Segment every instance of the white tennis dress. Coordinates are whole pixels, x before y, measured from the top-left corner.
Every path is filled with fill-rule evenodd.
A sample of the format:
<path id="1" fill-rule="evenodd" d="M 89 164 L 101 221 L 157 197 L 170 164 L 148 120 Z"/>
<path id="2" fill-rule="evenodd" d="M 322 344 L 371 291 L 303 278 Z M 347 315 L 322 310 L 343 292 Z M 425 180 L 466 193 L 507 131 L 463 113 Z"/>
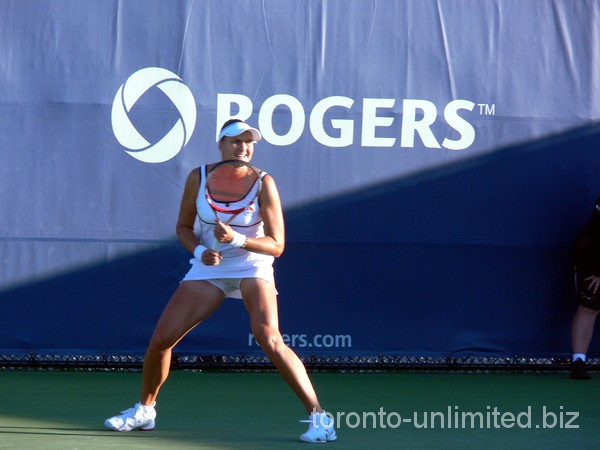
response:
<path id="1" fill-rule="evenodd" d="M 230 285 L 227 279 L 234 279 L 237 285 L 240 279 L 249 278 L 260 278 L 274 284 L 273 271 L 274 257 L 248 251 L 240 248 L 236 248 L 224 243 L 220 243 L 218 249 L 223 257 L 219 265 L 212 266 L 204 264 L 195 257 L 190 259 L 191 267 L 182 281 L 193 280 L 217 280 L 217 283 L 212 283 L 220 287 Z M 215 225 L 215 215 L 205 196 L 206 164 L 199 167 L 201 178 L 196 203 L 198 219 L 200 243 L 208 248 L 213 248 L 217 242 L 213 234 Z M 228 224 L 236 231 L 250 238 L 265 237 L 264 224 L 260 215 L 258 199 L 256 199 L 247 210 L 238 215 Z M 227 297 L 241 298 L 241 293 L 238 289 L 227 291 Z M 223 213 L 218 213 L 218 218 L 224 222 L 229 219 L 230 215 Z M 261 172 L 261 179 L 265 176 L 267 172 Z M 254 191 L 248 195 L 254 195 Z M 252 189 L 257 189 L 257 185 Z"/>

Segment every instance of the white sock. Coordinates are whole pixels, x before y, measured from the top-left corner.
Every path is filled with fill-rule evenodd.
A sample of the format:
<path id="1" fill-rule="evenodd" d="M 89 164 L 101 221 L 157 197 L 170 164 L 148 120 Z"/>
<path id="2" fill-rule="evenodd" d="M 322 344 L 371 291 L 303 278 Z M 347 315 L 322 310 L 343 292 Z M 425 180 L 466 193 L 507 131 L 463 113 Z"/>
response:
<path id="1" fill-rule="evenodd" d="M 155 402 L 151 405 L 144 405 L 140 403 L 138 403 L 138 407 L 145 413 L 146 413 L 154 409 L 156 402 Z"/>
<path id="2" fill-rule="evenodd" d="M 572 361 L 576 361 L 577 359 L 581 359 L 584 363 L 586 360 L 586 355 L 581 353 L 574 353 L 572 356 Z"/>
<path id="3" fill-rule="evenodd" d="M 315 412 L 311 413 L 310 418 L 314 426 L 319 427 L 326 427 L 333 424 L 333 416 L 325 411 L 320 412 Z"/>

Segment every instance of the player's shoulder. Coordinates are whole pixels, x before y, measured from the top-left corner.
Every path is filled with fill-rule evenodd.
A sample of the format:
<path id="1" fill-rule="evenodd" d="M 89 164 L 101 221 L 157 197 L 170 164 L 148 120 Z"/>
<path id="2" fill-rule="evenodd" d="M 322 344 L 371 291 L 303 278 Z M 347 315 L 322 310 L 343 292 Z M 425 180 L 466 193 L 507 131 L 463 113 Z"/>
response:
<path id="1" fill-rule="evenodd" d="M 186 187 L 194 188 L 198 187 L 200 182 L 201 176 L 201 171 L 202 167 L 200 166 L 201 167 L 196 167 L 190 170 L 187 176 L 186 181 Z"/>
<path id="2" fill-rule="evenodd" d="M 273 177 L 266 171 L 264 171 L 260 169 L 258 169 L 259 174 L 262 181 L 265 182 L 270 183 L 274 183 L 275 181 Z"/>
<path id="3" fill-rule="evenodd" d="M 202 164 L 198 166 L 193 167 L 188 174 L 187 178 L 190 179 L 194 180 L 194 179 L 198 180 L 202 176 L 203 172 L 207 172 L 211 170 L 214 166 L 218 164 L 218 162 L 213 162 L 215 163 Z"/>
<path id="4" fill-rule="evenodd" d="M 266 195 L 277 194 L 278 190 L 278 188 L 274 178 L 269 174 L 265 172 L 264 171 L 264 176 L 261 176 L 262 192 L 263 190 L 264 195 Z"/>

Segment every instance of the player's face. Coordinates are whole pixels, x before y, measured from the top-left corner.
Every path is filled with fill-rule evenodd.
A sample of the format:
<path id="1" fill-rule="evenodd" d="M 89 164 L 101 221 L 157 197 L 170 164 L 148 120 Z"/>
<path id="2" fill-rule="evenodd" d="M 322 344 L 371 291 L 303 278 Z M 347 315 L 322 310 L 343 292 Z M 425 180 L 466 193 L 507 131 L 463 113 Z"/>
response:
<path id="1" fill-rule="evenodd" d="M 237 136 L 232 137 L 226 136 L 222 139 L 219 145 L 222 152 L 222 160 L 238 160 L 246 162 L 250 161 L 253 155 L 254 149 L 254 141 L 250 131 L 245 131 L 245 132 Z"/>

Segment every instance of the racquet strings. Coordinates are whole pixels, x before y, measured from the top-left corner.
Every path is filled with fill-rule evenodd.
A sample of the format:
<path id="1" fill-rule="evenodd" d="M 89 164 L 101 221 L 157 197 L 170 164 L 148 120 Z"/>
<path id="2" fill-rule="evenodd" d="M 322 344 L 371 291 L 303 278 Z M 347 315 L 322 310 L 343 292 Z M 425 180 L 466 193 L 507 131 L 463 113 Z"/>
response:
<path id="1" fill-rule="evenodd" d="M 261 181 L 258 171 L 254 168 L 246 163 L 234 161 L 220 162 L 207 173 L 206 190 L 206 197 L 215 215 L 215 220 L 221 221 L 218 215 L 219 212 L 230 216 L 222 222 L 228 223 L 240 213 L 247 209 L 254 201 L 260 193 Z M 217 250 L 220 246 L 220 242 L 215 239 L 213 249 Z"/>
<path id="2" fill-rule="evenodd" d="M 235 213 L 238 210 L 246 207 L 256 198 L 259 176 L 256 170 L 250 166 L 243 163 L 230 161 L 232 162 L 228 162 L 220 163 L 209 172 L 207 179 L 207 194 L 212 201 L 210 205 L 218 211 Z"/>

